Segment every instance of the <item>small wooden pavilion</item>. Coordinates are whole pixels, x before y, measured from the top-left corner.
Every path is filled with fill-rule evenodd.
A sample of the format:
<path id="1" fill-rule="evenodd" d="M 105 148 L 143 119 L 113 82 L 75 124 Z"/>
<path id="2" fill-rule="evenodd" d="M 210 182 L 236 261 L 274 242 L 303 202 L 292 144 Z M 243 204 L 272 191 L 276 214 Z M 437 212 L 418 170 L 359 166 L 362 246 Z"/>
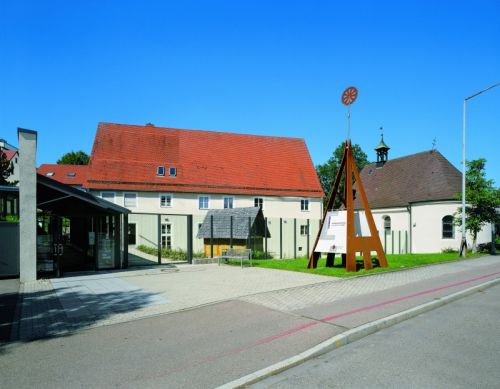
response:
<path id="1" fill-rule="evenodd" d="M 228 248 L 250 248 L 254 250 L 263 251 L 263 238 L 270 236 L 263 213 L 260 207 L 248 207 L 244 208 L 220 209 L 209 210 L 197 234 L 197 238 L 204 239 L 204 255 L 208 257 L 222 255 L 222 251 Z"/>

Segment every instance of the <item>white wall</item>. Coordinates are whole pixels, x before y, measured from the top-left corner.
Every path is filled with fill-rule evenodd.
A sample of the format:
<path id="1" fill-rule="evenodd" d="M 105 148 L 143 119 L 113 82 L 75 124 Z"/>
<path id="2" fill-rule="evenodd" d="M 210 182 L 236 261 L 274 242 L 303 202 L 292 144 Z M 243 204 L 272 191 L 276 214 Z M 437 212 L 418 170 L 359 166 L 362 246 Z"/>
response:
<path id="1" fill-rule="evenodd" d="M 322 199 L 318 198 L 308 198 L 309 202 L 309 211 L 301 211 L 301 201 L 302 197 L 281 197 L 275 196 L 211 194 L 180 193 L 172 192 L 144 192 L 103 190 L 90 190 L 95 195 L 100 196 L 101 192 L 115 192 L 115 203 L 121 206 L 125 206 L 123 193 L 137 193 L 137 207 L 127 207 L 134 213 L 148 213 L 179 214 L 206 215 L 208 210 L 199 209 L 199 204 L 198 200 L 199 196 L 209 196 L 209 209 L 223 209 L 224 205 L 224 197 L 233 197 L 233 208 L 250 207 L 254 207 L 254 198 L 257 197 L 263 198 L 263 210 L 264 216 L 269 218 L 284 217 L 310 219 L 320 219 L 322 216 Z M 160 207 L 160 193 L 172 194 L 172 207 Z"/>
<path id="2" fill-rule="evenodd" d="M 404 207 L 377 209 L 372 210 L 372 214 L 383 245 L 387 242 L 387 247 L 384 247 L 386 252 L 405 252 L 406 239 L 408 241 L 408 251 L 414 253 L 437 253 L 449 248 L 459 251 L 461 240 L 461 227 L 454 226 L 454 238 L 443 238 L 442 229 L 442 220 L 446 215 L 454 216 L 460 204 L 456 201 L 445 201 L 441 202 L 432 202 L 413 204 L 408 209 Z M 478 235 L 477 244 L 486 243 L 491 241 L 491 225 L 486 225 Z M 384 237 L 384 219 L 387 215 L 391 218 L 391 236 Z M 467 234 L 467 240 L 470 248 L 472 244 L 472 238 L 470 234 Z M 394 231 L 394 238 L 392 235 L 392 231 Z"/>
<path id="3" fill-rule="evenodd" d="M 442 218 L 448 215 L 454 216 L 457 210 L 460 205 L 458 201 L 448 201 L 448 202 L 412 204 L 412 230 L 413 252 L 418 253 L 427 253 L 440 252 L 445 249 L 450 248 L 455 250 L 459 250 L 461 241 L 461 227 L 457 226 L 454 227 L 454 238 L 442 238 Z M 486 243 L 491 241 L 491 225 L 486 225 L 478 235 L 477 244 Z M 472 238 L 470 234 L 467 234 L 467 240 L 470 249 L 472 244 Z"/>
<path id="4" fill-rule="evenodd" d="M 7 179 L 8 182 L 19 182 L 20 177 L 19 170 L 19 162 L 18 164 L 19 155 L 17 154 L 12 158 L 11 162 L 11 166 L 13 166 L 13 172 Z"/>

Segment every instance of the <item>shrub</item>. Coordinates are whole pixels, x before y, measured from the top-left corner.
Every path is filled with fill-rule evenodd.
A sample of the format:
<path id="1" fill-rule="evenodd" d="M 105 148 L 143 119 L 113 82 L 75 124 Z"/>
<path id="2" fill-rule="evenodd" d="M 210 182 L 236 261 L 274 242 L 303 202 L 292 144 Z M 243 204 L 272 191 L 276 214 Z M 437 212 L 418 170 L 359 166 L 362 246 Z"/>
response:
<path id="1" fill-rule="evenodd" d="M 180 261 L 187 261 L 187 252 L 183 250 L 179 249 L 173 249 L 161 248 L 161 257 L 173 260 Z M 143 245 L 142 244 L 137 246 L 138 250 L 151 255 L 157 255 L 157 248 L 149 246 Z M 204 255 L 198 252 L 194 252 L 193 257 L 201 257 Z"/>
<path id="2" fill-rule="evenodd" d="M 442 251 L 442 253 L 458 253 L 458 250 L 454 249 L 450 247 L 448 248 L 444 248 Z"/>
<path id="3" fill-rule="evenodd" d="M 257 250 L 253 250 L 252 253 L 252 257 L 253 259 L 273 259 L 273 257 L 271 253 L 269 251 L 267 254 L 267 258 L 266 257 L 265 252 Z"/>

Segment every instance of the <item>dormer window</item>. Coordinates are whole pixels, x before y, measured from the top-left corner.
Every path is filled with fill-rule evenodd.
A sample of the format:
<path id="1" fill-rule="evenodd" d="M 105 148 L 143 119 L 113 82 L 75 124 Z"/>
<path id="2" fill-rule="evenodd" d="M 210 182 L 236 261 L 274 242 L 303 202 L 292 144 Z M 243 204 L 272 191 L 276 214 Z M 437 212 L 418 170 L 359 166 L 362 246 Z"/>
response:
<path id="1" fill-rule="evenodd" d="M 54 176 L 54 172 L 47 172 L 46 175 L 47 177 L 51 177 Z"/>
<path id="2" fill-rule="evenodd" d="M 175 177 L 177 175 L 177 171 L 176 167 L 170 167 L 169 170 L 169 176 L 171 177 Z"/>
<path id="3" fill-rule="evenodd" d="M 157 176 L 165 176 L 165 167 L 163 166 L 158 166 L 157 169 Z"/>
<path id="4" fill-rule="evenodd" d="M 68 173 L 67 172 L 67 177 L 75 177 L 76 175 L 76 173 L 72 172 Z"/>

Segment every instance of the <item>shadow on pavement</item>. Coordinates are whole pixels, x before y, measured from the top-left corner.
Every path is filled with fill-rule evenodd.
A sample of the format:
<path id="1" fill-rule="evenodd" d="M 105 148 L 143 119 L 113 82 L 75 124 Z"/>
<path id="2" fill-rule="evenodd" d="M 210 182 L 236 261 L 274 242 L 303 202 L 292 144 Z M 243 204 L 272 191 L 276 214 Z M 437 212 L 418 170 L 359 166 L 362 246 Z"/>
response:
<path id="1" fill-rule="evenodd" d="M 21 294 L 17 300 L 18 294 L 2 294 L 0 307 L 9 304 L 12 312 L 12 301 L 17 299 L 16 315 L 11 314 L 10 319 L 2 316 L 2 337 L 0 341 L 0 355 L 5 352 L 5 347 L 9 342 L 25 342 L 58 336 L 66 336 L 77 330 L 87 328 L 103 320 L 110 318 L 114 315 L 127 313 L 139 310 L 150 305 L 164 302 L 163 298 L 154 293 L 148 292 L 141 289 L 100 293 L 92 293 L 77 291 L 73 288 L 60 287 L 55 290 L 47 290 Z M 13 320 L 12 326 L 3 323 Z"/>

